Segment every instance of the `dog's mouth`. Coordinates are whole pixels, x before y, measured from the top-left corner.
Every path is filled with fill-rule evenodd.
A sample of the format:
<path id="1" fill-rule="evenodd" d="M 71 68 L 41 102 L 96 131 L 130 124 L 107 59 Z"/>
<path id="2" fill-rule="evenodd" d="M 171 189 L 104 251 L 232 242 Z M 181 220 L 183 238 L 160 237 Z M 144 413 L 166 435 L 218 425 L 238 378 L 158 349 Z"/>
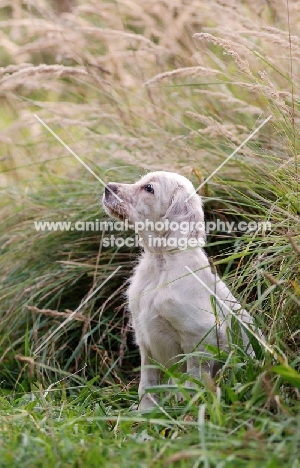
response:
<path id="1" fill-rule="evenodd" d="M 112 209 L 109 209 L 109 213 L 111 217 L 115 218 L 121 221 L 125 221 L 126 217 L 123 213 L 121 213 Z"/>
<path id="2" fill-rule="evenodd" d="M 127 217 L 125 212 L 122 210 L 118 208 L 110 206 L 108 203 L 106 198 L 104 198 L 103 203 L 104 208 L 107 214 L 111 217 L 117 219 L 121 221 L 125 221 L 126 217 Z"/>

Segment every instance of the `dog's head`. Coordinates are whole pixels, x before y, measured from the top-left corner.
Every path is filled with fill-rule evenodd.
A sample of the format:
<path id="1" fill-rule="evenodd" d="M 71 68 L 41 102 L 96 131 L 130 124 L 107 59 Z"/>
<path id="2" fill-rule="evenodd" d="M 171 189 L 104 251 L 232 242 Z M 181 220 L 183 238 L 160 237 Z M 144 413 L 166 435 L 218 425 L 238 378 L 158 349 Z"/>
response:
<path id="1" fill-rule="evenodd" d="M 143 177 L 137 182 L 133 184 L 128 184 L 110 183 L 106 186 L 103 198 L 103 206 L 108 215 L 119 220 L 123 220 L 128 219 L 129 224 L 137 225 L 141 234 L 145 231 L 152 231 L 154 235 L 170 237 L 185 236 L 188 238 L 194 237 L 195 238 L 205 238 L 204 219 L 201 197 L 197 195 L 191 182 L 187 179 L 179 174 L 162 171 L 150 173 Z M 175 228 L 176 222 L 179 226 L 178 233 Z M 145 229 L 142 228 L 142 222 L 145 226 Z"/>

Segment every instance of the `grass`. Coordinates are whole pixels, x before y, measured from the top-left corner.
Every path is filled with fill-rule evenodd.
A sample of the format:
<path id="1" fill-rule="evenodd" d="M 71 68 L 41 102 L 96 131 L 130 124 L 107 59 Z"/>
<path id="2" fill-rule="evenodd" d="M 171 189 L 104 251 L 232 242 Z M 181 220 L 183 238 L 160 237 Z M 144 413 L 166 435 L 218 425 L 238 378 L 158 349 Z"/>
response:
<path id="1" fill-rule="evenodd" d="M 299 14 L 294 1 L 232 4 L 216 1 L 213 12 L 206 2 L 170 4 L 156 0 L 152 3 L 103 1 L 100 7 L 88 0 L 64 11 L 63 2 L 53 11 L 45 0 L 35 7 L 16 1 L 0 11 L 2 43 L 0 78 L 1 115 L 0 120 L 1 241 L 0 364 L 0 467 L 114 466 L 119 467 L 173 466 L 184 467 L 296 467 L 300 441 L 299 396 L 300 209 L 299 148 Z M 196 381 L 195 391 L 179 404 L 173 394 L 190 379 L 175 367 L 160 370 L 165 374 L 164 385 L 150 392 L 163 392 L 161 404 L 150 413 L 136 412 L 139 358 L 131 331 L 124 293 L 138 252 L 134 249 L 103 248 L 101 231 L 35 231 L 34 221 L 84 221 L 105 219 L 99 203 L 103 187 L 34 117 L 34 113 L 44 120 L 101 179 L 132 182 L 149 170 L 165 169 L 180 172 L 198 185 L 270 114 L 273 118 L 201 190 L 207 220 L 270 221 L 272 227 L 265 232 L 211 232 L 206 248 L 216 268 L 265 333 L 267 345 L 255 344 L 256 356 L 248 356 L 238 339 L 238 324 L 233 332 L 231 352 L 221 355 L 224 366 L 214 381 Z M 101 289 L 66 324 L 61 324 L 102 284 Z M 170 375 L 175 382 L 173 388 L 166 386 Z M 219 358 L 218 349 L 209 349 Z M 116 274 L 104 282 L 121 265 Z"/>
<path id="2" fill-rule="evenodd" d="M 116 415 L 111 406 L 112 397 L 124 399 L 124 403 L 130 404 L 132 399 L 120 390 L 107 392 L 107 396 L 87 384 L 78 394 L 78 386 L 72 400 L 66 397 L 63 387 L 47 394 L 40 390 L 16 399 L 13 404 L 3 404 L 9 414 L 3 426 L 11 432 L 3 434 L 3 441 L 11 450 L 0 449 L 2 466 L 16 466 L 21 463 L 25 466 L 122 466 L 215 466 L 278 466 L 283 463 L 287 466 L 297 466 L 297 439 L 299 435 L 299 421 L 288 413 L 275 414 L 266 408 L 259 409 L 238 403 L 231 407 L 223 403 L 221 395 L 205 390 L 201 394 L 203 404 L 191 406 L 188 413 L 182 408 L 169 409 L 165 415 L 160 411 L 147 416 L 130 413 Z"/>

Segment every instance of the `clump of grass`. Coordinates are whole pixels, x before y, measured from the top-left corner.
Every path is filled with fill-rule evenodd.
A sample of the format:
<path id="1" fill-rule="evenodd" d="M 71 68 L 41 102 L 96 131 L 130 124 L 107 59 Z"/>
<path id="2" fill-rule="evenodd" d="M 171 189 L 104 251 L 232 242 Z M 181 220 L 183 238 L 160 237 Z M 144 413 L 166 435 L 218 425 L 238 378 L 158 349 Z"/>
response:
<path id="1" fill-rule="evenodd" d="M 53 466 L 58 462 L 93 466 L 110 462 L 116 466 L 165 465 L 192 466 L 295 466 L 299 429 L 297 419 L 299 404 L 299 269 L 300 265 L 299 148 L 299 102 L 297 77 L 299 18 L 294 1 L 289 1 L 291 30 L 287 31 L 287 12 L 280 4 L 227 4 L 214 2 L 214 12 L 201 0 L 197 4 L 182 2 L 179 7 L 156 0 L 150 3 L 104 2 L 101 8 L 92 2 L 80 3 L 57 17 L 45 0 L 36 8 L 19 8 L 13 19 L 7 17 L 8 7 L 0 19 L 3 43 L 0 94 L 2 106 L 0 142 L 1 181 L 4 185 L 1 198 L 1 237 L 0 374 L 1 385 L 0 414 L 9 430 L 0 436 L 0 457 L 4 465 Z M 147 415 L 132 411 L 137 403 L 138 354 L 133 339 L 123 294 L 138 252 L 127 249 L 103 249 L 100 233 L 75 231 L 45 232 L 34 230 L 34 221 L 84 221 L 105 218 L 98 204 L 102 188 L 33 116 L 36 112 L 106 183 L 111 180 L 131 182 L 149 170 L 163 169 L 181 172 L 198 185 L 271 113 L 273 119 L 201 189 L 207 219 L 238 220 L 270 222 L 272 226 L 266 231 L 211 233 L 206 248 L 215 266 L 266 334 L 267 346 L 256 346 L 256 355 L 250 358 L 234 338 L 232 352 L 219 356 L 216 349 L 209 349 L 226 363 L 215 381 L 195 382 L 195 391 L 179 404 L 173 396 L 190 379 L 175 368 L 163 369 L 165 386 L 148 392 L 169 391 L 157 408 Z M 102 288 L 74 314 L 79 305 L 103 283 Z M 169 376 L 175 381 L 174 388 L 166 387 Z M 119 266 L 123 267 L 105 283 Z"/>
<path id="2" fill-rule="evenodd" d="M 103 219 L 98 200 L 100 193 L 99 184 L 88 181 L 74 181 L 56 177 L 48 178 L 44 188 L 33 194 L 14 193 L 14 197 L 22 197 L 22 221 L 17 212 L 7 219 L 2 234 L 2 271 L 4 272 L 2 296 L 3 312 L 1 323 L 1 337 L 2 361 L 5 385 L 13 385 L 20 369 L 14 365 L 16 350 L 28 357 L 37 349 L 68 314 L 79 307 L 85 297 L 89 295 L 115 271 L 118 265 L 122 267 L 91 301 L 80 309 L 80 314 L 73 317 L 40 351 L 41 360 L 46 366 L 45 370 L 41 367 L 39 372 L 51 375 L 51 368 L 63 371 L 77 370 L 85 363 L 90 367 L 102 369 L 102 376 L 112 366 L 126 336 L 121 337 L 126 328 L 127 318 L 124 310 L 122 294 L 134 257 L 130 251 L 116 252 L 111 249 L 101 249 L 101 233 L 73 231 L 57 232 L 35 230 L 34 221 L 44 222 L 51 220 L 60 221 L 69 220 L 73 226 L 78 219 L 82 223 L 90 220 Z M 24 333 L 26 329 L 27 333 L 24 343 Z M 90 207 L 87 212 L 85 206 Z M 9 264 L 15 267 L 9 268 Z"/>

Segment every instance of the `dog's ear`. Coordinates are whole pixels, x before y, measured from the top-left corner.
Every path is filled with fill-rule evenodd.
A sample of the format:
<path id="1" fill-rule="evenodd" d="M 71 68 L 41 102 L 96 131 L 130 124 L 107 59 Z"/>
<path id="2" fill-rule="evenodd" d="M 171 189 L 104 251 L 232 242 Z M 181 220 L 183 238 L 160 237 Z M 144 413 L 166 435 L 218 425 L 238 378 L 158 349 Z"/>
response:
<path id="1" fill-rule="evenodd" d="M 200 196 L 195 193 L 189 198 L 188 198 L 190 194 L 183 187 L 179 187 L 174 194 L 170 204 L 164 217 L 165 219 L 169 219 L 169 223 L 173 221 L 178 223 L 185 222 L 190 223 L 190 226 L 193 226 L 186 236 L 189 238 L 206 238 L 204 222 L 204 214 L 202 206 L 202 200 Z"/>

